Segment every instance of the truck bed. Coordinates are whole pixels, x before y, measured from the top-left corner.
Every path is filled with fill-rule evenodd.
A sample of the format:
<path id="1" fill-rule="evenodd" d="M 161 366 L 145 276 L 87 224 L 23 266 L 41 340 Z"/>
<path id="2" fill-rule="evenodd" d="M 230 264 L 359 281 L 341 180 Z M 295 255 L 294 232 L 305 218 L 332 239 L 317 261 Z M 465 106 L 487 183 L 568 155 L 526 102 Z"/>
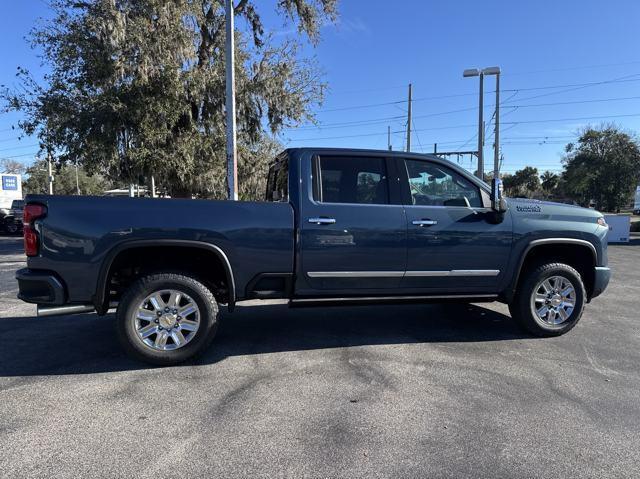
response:
<path id="1" fill-rule="evenodd" d="M 150 241 L 166 239 L 196 241 L 216 246 L 224 252 L 232 266 L 237 295 L 240 300 L 248 282 L 259 273 L 292 273 L 294 265 L 294 211 L 289 203 L 214 201 L 210 200 L 88 197 L 29 195 L 27 201 L 40 203 L 48 207 L 47 216 L 38 222 L 42 245 L 39 256 L 28 258 L 28 267 L 33 270 L 55 270 L 69 293 L 68 302 L 77 303 L 91 302 L 95 293 L 101 266 L 110 252 L 128 242 L 143 240 Z"/>

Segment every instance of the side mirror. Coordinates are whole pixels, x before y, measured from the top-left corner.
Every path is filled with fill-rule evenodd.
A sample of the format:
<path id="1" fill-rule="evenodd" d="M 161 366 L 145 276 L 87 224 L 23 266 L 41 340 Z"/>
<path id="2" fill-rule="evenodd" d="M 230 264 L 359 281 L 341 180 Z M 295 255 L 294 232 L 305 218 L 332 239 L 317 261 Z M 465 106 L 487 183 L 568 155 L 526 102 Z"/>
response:
<path id="1" fill-rule="evenodd" d="M 498 178 L 494 178 L 492 181 L 491 206 L 494 211 L 498 213 L 502 213 L 506 212 L 507 208 L 506 203 L 503 197 L 503 185 L 502 181 Z"/>

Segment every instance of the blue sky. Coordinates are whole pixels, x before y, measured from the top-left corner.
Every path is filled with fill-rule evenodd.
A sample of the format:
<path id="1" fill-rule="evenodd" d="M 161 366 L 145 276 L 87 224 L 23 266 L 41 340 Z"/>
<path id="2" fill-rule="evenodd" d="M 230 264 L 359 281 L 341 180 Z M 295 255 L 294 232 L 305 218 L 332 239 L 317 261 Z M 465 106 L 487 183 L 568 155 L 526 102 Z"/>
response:
<path id="1" fill-rule="evenodd" d="M 307 125 L 284 132 L 281 139 L 286 146 L 323 146 L 387 148 L 387 126 L 391 126 L 394 150 L 404 147 L 407 85 L 413 83 L 413 151 L 432 151 L 435 141 L 439 150 L 474 149 L 476 144 L 478 79 L 461 77 L 465 68 L 499 65 L 503 70 L 501 121 L 503 171 L 510 172 L 529 164 L 541 170 L 559 170 L 563 147 L 581 127 L 612 121 L 626 129 L 640 132 L 640 58 L 638 32 L 640 24 L 640 3 L 636 0 L 558 0 L 502 1 L 442 0 L 394 2 L 342 0 L 338 25 L 324 26 L 320 45 L 305 52 L 316 56 L 329 86 L 324 104 L 316 110 L 320 127 Z M 38 58 L 23 39 L 38 17 L 48 16 L 44 0 L 26 0 L 7 3 L 0 21 L 0 84 L 13 85 L 18 64 L 40 72 Z M 0 156 L 30 162 L 38 148 L 34 139 L 17 140 L 18 133 L 9 129 L 18 120 L 15 114 L 0 115 Z M 266 6 L 276 2 L 257 1 L 269 28 L 284 36 L 289 28 Z M 494 108 L 494 78 L 486 77 L 485 117 L 488 123 Z M 489 125 L 485 153 L 489 170 L 492 159 L 492 126 Z M 472 167 L 468 157 L 461 160 L 464 167 Z"/>

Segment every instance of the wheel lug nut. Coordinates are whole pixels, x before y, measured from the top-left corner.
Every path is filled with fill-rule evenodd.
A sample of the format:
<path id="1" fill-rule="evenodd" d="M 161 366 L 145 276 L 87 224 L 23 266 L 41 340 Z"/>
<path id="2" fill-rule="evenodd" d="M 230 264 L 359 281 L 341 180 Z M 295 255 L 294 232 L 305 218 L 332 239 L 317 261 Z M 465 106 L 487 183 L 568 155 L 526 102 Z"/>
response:
<path id="1" fill-rule="evenodd" d="M 159 320 L 157 319 L 154 320 L 155 323 L 159 323 Z"/>

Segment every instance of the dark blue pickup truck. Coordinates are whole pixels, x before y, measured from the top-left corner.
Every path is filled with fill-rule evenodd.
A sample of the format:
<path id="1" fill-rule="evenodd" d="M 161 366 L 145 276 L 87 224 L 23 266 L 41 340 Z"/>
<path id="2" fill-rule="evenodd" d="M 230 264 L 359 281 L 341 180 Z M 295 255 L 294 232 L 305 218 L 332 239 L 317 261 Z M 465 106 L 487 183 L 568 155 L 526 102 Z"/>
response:
<path id="1" fill-rule="evenodd" d="M 37 304 L 40 315 L 95 311 L 102 316 L 117 305 L 118 332 L 126 350 L 136 357 L 156 364 L 176 364 L 204 350 L 213 338 L 218 324 L 218 304 L 225 304 L 229 311 L 241 300 L 285 298 L 296 306 L 321 306 L 386 302 L 419 301 L 506 302 L 515 320 L 535 335 L 552 336 L 566 333 L 580 320 L 585 304 L 605 290 L 611 273 L 607 265 L 607 226 L 601 214 L 593 210 L 533 200 L 500 198 L 500 188 L 492 188 L 456 165 L 434 156 L 384 151 L 305 148 L 286 150 L 271 164 L 265 202 L 47 196 L 29 195 L 24 213 L 24 233 L 28 267 L 17 272 L 20 299 Z"/>

